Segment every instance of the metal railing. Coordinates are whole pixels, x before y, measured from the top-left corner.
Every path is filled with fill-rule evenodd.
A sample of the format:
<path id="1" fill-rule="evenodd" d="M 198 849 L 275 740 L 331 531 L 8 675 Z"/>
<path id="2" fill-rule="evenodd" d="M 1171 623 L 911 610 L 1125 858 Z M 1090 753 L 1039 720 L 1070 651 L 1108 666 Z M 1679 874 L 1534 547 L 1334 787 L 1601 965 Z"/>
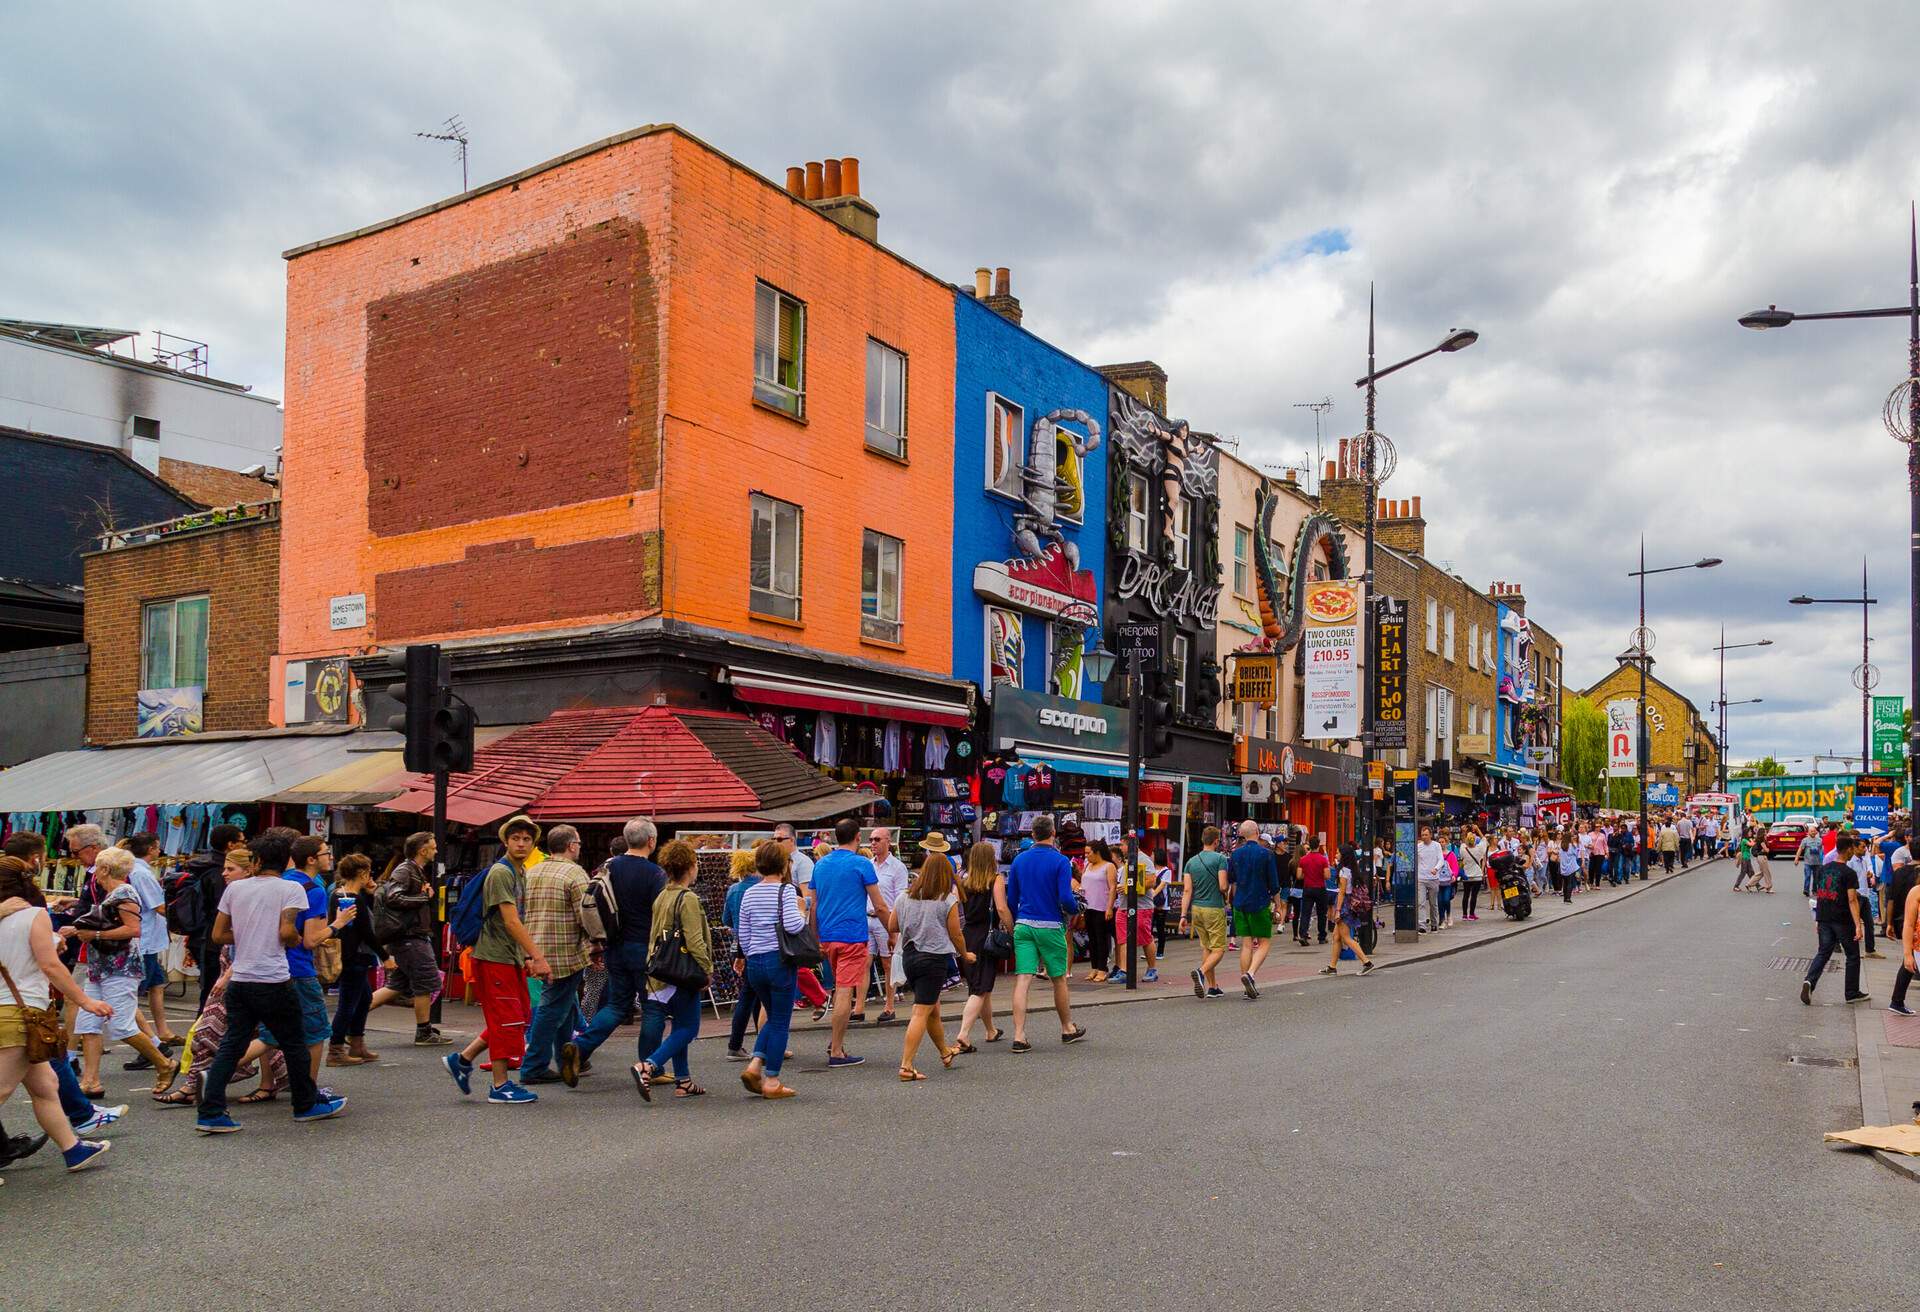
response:
<path id="1" fill-rule="evenodd" d="M 95 550 L 106 551 L 136 545 L 146 544 L 200 531 L 246 523 L 278 521 L 281 503 L 276 499 L 245 503 L 193 512 L 160 522 L 132 527 L 107 529 L 97 536 Z"/>

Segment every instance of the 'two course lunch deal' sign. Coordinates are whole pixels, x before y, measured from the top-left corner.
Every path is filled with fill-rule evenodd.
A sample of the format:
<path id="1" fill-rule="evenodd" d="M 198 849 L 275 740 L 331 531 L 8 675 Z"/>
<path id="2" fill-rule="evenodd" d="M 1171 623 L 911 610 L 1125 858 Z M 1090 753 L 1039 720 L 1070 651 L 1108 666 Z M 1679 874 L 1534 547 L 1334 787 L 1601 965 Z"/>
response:
<path id="1" fill-rule="evenodd" d="M 1331 580 L 1309 584 L 1305 594 L 1304 661 L 1305 665 L 1303 737 L 1310 739 L 1343 739 L 1360 735 L 1358 584 L 1351 580 Z"/>

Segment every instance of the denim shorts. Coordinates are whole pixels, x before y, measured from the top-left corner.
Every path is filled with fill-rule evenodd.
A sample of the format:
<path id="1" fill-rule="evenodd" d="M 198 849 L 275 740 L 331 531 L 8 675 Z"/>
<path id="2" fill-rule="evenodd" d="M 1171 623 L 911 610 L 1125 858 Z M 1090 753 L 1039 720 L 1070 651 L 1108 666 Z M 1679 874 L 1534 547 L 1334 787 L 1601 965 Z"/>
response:
<path id="1" fill-rule="evenodd" d="M 159 953 L 144 953 L 143 957 L 144 965 L 144 976 L 141 988 L 143 993 L 167 985 L 167 974 L 164 964 L 164 956 Z"/>
<path id="2" fill-rule="evenodd" d="M 326 1009 L 323 987 L 315 976 L 293 978 L 291 982 L 300 1010 L 304 1042 L 309 1046 L 329 1041 L 331 1036 L 331 1022 Z M 263 1025 L 259 1031 L 259 1038 L 270 1047 L 279 1045 Z"/>

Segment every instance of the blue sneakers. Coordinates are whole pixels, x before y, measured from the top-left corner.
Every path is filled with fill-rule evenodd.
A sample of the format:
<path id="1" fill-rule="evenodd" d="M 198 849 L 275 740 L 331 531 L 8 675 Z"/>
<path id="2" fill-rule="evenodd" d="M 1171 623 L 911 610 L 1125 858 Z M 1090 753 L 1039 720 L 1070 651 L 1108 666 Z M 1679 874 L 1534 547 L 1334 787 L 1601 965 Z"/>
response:
<path id="1" fill-rule="evenodd" d="M 444 1065 L 462 1094 L 470 1094 L 473 1067 L 457 1051 L 448 1053 L 443 1060 Z"/>
<path id="2" fill-rule="evenodd" d="M 1150 968 L 1143 973 L 1142 981 L 1147 983 L 1158 982 L 1160 977 L 1157 969 Z"/>
<path id="3" fill-rule="evenodd" d="M 316 1101 L 306 1112 L 295 1112 L 294 1119 L 298 1122 L 313 1122 L 332 1118 L 340 1114 L 345 1108 L 347 1101 L 344 1097 L 332 1097 Z"/>
<path id="4" fill-rule="evenodd" d="M 533 1103 L 537 1101 L 539 1095 L 510 1080 L 505 1083 L 491 1088 L 486 1098 L 490 1103 L 508 1105 Z"/>
<path id="5" fill-rule="evenodd" d="M 81 1139 L 71 1148 L 64 1150 L 63 1155 L 68 1172 L 78 1172 L 97 1162 L 98 1158 L 105 1155 L 110 1149 L 110 1142 L 103 1140 L 89 1140 Z"/>
<path id="6" fill-rule="evenodd" d="M 110 1107 L 95 1106 L 93 1114 L 81 1122 L 73 1126 L 75 1133 L 83 1137 L 92 1132 L 111 1126 L 124 1116 L 128 1110 L 128 1105 L 122 1104 Z"/>
<path id="7" fill-rule="evenodd" d="M 851 1054 L 839 1056 L 834 1056 L 830 1054 L 827 1063 L 829 1069 L 840 1069 L 859 1065 L 864 1063 L 865 1057 Z"/>
<path id="8" fill-rule="evenodd" d="M 229 1115 L 223 1114 L 209 1118 L 204 1117 L 197 1120 L 195 1126 L 196 1131 L 203 1134 L 224 1134 L 238 1132 L 243 1127 Z"/>

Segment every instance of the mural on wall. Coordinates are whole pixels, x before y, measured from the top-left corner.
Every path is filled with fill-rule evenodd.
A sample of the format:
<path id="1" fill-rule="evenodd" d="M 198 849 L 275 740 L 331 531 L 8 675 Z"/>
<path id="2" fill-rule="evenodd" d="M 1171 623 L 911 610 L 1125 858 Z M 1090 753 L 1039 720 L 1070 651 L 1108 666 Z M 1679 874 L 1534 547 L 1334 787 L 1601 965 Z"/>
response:
<path id="1" fill-rule="evenodd" d="M 1084 694 L 1083 655 L 1086 634 L 1100 623 L 1097 589 L 1092 571 L 1080 569 L 1079 545 L 1060 530 L 1060 520 L 1079 521 L 1085 514 L 1085 461 L 1103 442 L 1100 422 L 1082 409 L 1054 409 L 1035 421 L 1028 447 L 1029 461 L 1022 469 L 1021 510 L 1013 517 L 1014 559 L 980 562 L 974 569 L 974 593 L 992 604 L 987 611 L 990 686 L 1008 682 L 1018 685 L 1020 664 L 1024 654 L 1021 614 L 1039 615 L 1051 624 L 1049 690 L 1074 699 Z"/>
<path id="2" fill-rule="evenodd" d="M 1292 554 L 1293 568 L 1289 574 L 1285 562 L 1276 560 L 1270 532 L 1278 496 L 1263 484 L 1256 492 L 1256 528 L 1254 545 L 1260 618 L 1266 648 L 1285 652 L 1298 644 L 1303 634 L 1305 597 L 1314 550 L 1326 552 L 1329 579 L 1347 579 L 1350 573 L 1345 540 L 1336 518 L 1318 513 L 1307 516 L 1299 529 Z"/>
<path id="3" fill-rule="evenodd" d="M 1219 547 L 1219 456 L 1211 441 L 1192 433 L 1186 422 L 1165 420 L 1119 388 L 1109 388 L 1109 534 L 1119 566 L 1113 584 L 1114 595 L 1121 600 L 1139 599 L 1149 608 L 1187 629 L 1212 630 L 1216 623 L 1222 575 Z M 1142 477 L 1157 497 L 1161 534 L 1145 551 L 1134 549 L 1129 539 L 1129 475 Z M 1183 501 L 1191 508 L 1183 526 L 1178 510 Z"/>

